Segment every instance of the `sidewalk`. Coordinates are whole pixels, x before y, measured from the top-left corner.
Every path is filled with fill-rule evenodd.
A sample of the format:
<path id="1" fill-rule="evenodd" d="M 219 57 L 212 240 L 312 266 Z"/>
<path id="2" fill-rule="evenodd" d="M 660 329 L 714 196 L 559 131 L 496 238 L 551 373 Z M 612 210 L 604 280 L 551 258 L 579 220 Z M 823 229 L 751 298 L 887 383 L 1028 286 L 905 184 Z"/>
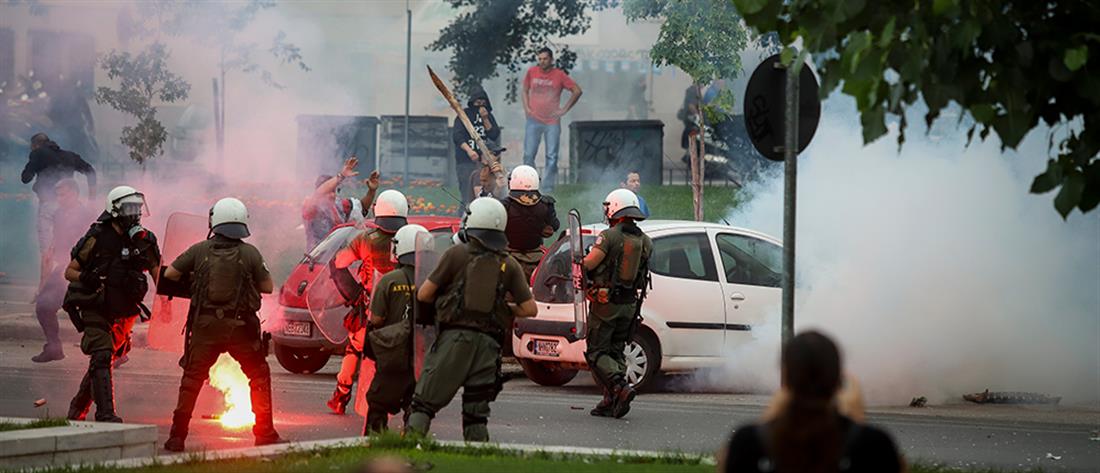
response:
<path id="1" fill-rule="evenodd" d="M 34 312 L 34 304 L 30 302 L 34 296 L 35 286 L 0 284 L 0 340 L 8 340 L 42 344 L 45 340 Z M 59 311 L 58 315 L 60 331 L 60 337 L 64 345 L 79 344 L 81 336 L 75 329 L 64 311 Z M 133 330 L 133 343 L 135 347 L 145 347 L 148 324 L 136 323 Z"/>

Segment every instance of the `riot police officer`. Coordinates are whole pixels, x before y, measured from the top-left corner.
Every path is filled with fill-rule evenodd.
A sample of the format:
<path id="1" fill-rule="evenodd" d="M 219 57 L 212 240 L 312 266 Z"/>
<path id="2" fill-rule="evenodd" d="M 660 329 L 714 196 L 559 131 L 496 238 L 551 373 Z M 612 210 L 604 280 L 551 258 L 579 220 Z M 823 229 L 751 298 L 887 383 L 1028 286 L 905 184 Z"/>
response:
<path id="1" fill-rule="evenodd" d="M 463 387 L 462 404 L 463 437 L 468 441 L 485 441 L 489 439 L 487 424 L 490 412 L 489 403 L 495 399 L 501 388 L 501 341 L 506 330 L 511 327 L 512 317 L 535 317 L 537 309 L 521 267 L 505 250 L 507 242 L 504 232 L 507 221 L 506 211 L 500 202 L 491 198 L 478 198 L 469 205 L 461 233 L 464 242 L 448 249 L 442 256 L 437 267 L 422 284 L 417 293 L 418 301 L 435 304 L 439 334 L 428 354 L 412 400 L 408 429 L 412 433 L 427 434 L 433 416 L 451 401 L 459 388 Z"/>
<path id="2" fill-rule="evenodd" d="M 251 235 L 247 226 L 248 214 L 245 205 L 235 198 L 222 198 L 210 210 L 208 239 L 191 246 L 165 269 L 164 278 L 174 281 L 190 280 L 191 305 L 188 315 L 185 352 L 180 364 L 184 370 L 169 438 L 163 447 L 170 451 L 183 451 L 191 417 L 200 391 L 209 375 L 209 371 L 222 353 L 227 353 L 240 363 L 241 369 L 249 379 L 251 406 L 256 419 L 253 428 L 256 446 L 281 442 L 273 424 L 270 368 L 266 361 L 267 350 L 261 332 L 260 322 L 256 314 L 260 307 L 261 295 L 273 292 L 273 282 L 262 256 L 254 246 L 241 240 Z"/>
<path id="3" fill-rule="evenodd" d="M 501 200 L 507 211 L 508 221 L 505 231 L 508 242 L 508 251 L 523 267 L 525 276 L 529 281 L 543 254 L 541 247 L 544 238 L 551 236 L 561 225 L 556 215 L 555 200 L 550 196 L 542 195 L 539 190 L 540 178 L 536 170 L 532 166 L 522 165 L 516 167 L 511 173 L 508 184 L 509 188 L 509 195 Z"/>
<path id="4" fill-rule="evenodd" d="M 595 416 L 620 418 L 626 415 L 636 394 L 625 378 L 625 347 L 640 320 L 640 292 L 644 293 L 644 286 L 648 281 L 648 262 L 653 250 L 652 241 L 634 222 L 646 219 L 640 209 L 637 195 L 626 189 L 617 189 L 609 194 L 604 202 L 605 214 L 609 228 L 601 232 L 591 250 L 584 258 L 582 264 L 589 273 L 591 284 L 587 296 L 589 303 L 586 360 L 603 391 L 603 398 L 590 413 Z"/>
<path id="5" fill-rule="evenodd" d="M 394 264 L 391 260 L 391 245 L 394 234 L 407 223 L 408 201 L 402 193 L 391 189 L 379 194 L 373 208 L 375 228 L 364 230 L 351 241 L 346 248 L 340 250 L 332 260 L 332 275 L 338 288 L 352 308 L 345 318 L 344 324 L 349 333 L 341 368 L 337 376 L 337 385 L 327 405 L 336 414 L 344 414 L 352 396 L 352 390 L 357 370 L 374 370 L 373 363 L 368 360 L 362 362 L 367 322 L 368 295 L 372 289 L 374 271 L 384 274 L 394 269 Z M 357 282 L 348 269 L 356 261 L 362 261 Z"/>
<path id="6" fill-rule="evenodd" d="M 397 263 L 396 268 L 382 276 L 375 284 L 370 303 L 370 318 L 368 332 L 368 342 L 371 348 L 365 352 L 375 361 L 376 372 L 367 392 L 368 411 L 366 421 L 366 432 L 379 432 L 388 428 L 388 416 L 409 408 L 415 384 L 413 313 L 415 278 L 414 273 L 416 242 L 421 235 L 430 235 L 427 229 L 420 225 L 410 224 L 400 228 L 393 238 L 393 256 Z"/>
<path id="7" fill-rule="evenodd" d="M 130 186 L 118 186 L 108 193 L 104 211 L 71 251 L 71 261 L 65 271 L 65 279 L 72 282 L 66 294 L 66 307 L 82 331 L 81 351 L 90 357 L 89 366 L 71 403 L 67 418 L 77 420 L 85 419 L 93 399 L 96 405 L 95 421 L 122 422 L 115 412 L 113 397 L 112 360 L 128 352 L 130 334 L 138 314 L 148 317 L 148 309 L 141 303 L 149 286 L 144 272 L 150 272 L 159 266 L 160 255 L 155 235 L 139 224 L 146 209 L 144 195 Z"/>

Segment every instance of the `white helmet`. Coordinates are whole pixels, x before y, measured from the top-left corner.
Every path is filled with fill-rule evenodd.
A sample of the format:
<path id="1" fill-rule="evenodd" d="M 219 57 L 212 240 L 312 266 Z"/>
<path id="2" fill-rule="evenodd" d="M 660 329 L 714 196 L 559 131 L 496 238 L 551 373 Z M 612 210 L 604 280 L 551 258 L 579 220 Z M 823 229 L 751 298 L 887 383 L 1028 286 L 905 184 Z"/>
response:
<path id="1" fill-rule="evenodd" d="M 467 206 L 467 213 L 463 222 L 463 230 L 468 237 L 476 239 L 491 250 L 502 251 L 507 247 L 507 239 L 504 232 L 507 225 L 507 211 L 501 202 L 496 199 L 488 197 L 482 197 L 474 200 Z"/>
<path id="2" fill-rule="evenodd" d="M 382 192 L 378 195 L 375 201 L 374 206 L 375 223 L 384 230 L 391 232 L 395 232 L 407 223 L 407 218 L 409 206 L 405 195 L 398 191 L 390 189 Z"/>
<path id="3" fill-rule="evenodd" d="M 640 209 L 640 204 L 637 196 L 631 190 L 621 188 L 615 190 L 608 194 L 603 203 L 605 210 L 605 216 L 608 220 L 627 217 L 637 220 L 642 220 L 646 218 Z"/>
<path id="4" fill-rule="evenodd" d="M 235 198 L 227 197 L 216 202 L 209 212 L 209 227 L 212 232 L 229 238 L 240 239 L 247 238 L 250 234 L 247 226 L 248 220 L 248 212 L 246 207 L 243 202 Z"/>
<path id="5" fill-rule="evenodd" d="M 526 165 L 520 165 L 513 169 L 509 178 L 509 190 L 514 191 L 539 191 L 540 178 L 537 171 L 533 167 Z"/>
<path id="6" fill-rule="evenodd" d="M 415 260 L 416 242 L 420 234 L 430 235 L 427 229 L 421 225 L 413 224 L 409 224 L 400 228 L 396 233 L 392 239 L 393 249 L 393 255 L 396 261 L 405 264 L 414 264 Z"/>
<path id="7" fill-rule="evenodd" d="M 106 199 L 105 212 L 114 218 L 126 217 L 138 221 L 142 215 L 146 214 L 145 202 L 144 195 L 132 187 L 123 185 L 113 188 L 108 194 Z"/>

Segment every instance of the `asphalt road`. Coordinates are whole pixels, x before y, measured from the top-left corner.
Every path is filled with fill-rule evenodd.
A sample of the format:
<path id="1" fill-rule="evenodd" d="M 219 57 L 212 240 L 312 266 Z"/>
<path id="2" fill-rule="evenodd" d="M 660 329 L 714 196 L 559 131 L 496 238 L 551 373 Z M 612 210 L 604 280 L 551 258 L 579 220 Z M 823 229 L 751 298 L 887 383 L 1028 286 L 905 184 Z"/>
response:
<path id="1" fill-rule="evenodd" d="M 584 374 L 564 388 L 543 388 L 521 378 L 509 381 L 494 406 L 489 428 L 495 441 L 534 444 L 699 452 L 714 452 L 737 425 L 757 419 L 767 399 L 761 396 L 710 393 L 706 394 L 669 393 L 640 395 L 628 417 L 618 420 L 590 417 L 587 411 L 598 399 L 597 391 Z M 909 458 L 955 466 L 978 465 L 1012 469 L 1040 466 L 1047 471 L 1100 471 L 1100 441 L 1091 440 L 1091 431 L 1100 428 L 1100 412 L 1060 407 L 1053 409 L 1026 409 L 1018 407 L 957 405 L 921 409 L 903 408 L 871 410 L 868 420 L 889 430 Z M 0 341 L 0 416 L 22 416 L 63 415 L 87 362 L 76 346 L 67 345 L 67 359 L 43 365 L 31 363 L 28 358 L 37 352 L 39 342 Z M 336 359 L 317 375 L 293 375 L 280 369 L 272 356 L 277 426 L 283 436 L 299 441 L 354 436 L 361 430 L 362 419 L 356 415 L 338 416 L 329 414 L 324 404 L 333 389 Z M 162 441 L 167 438 L 181 370 L 175 364 L 176 354 L 138 349 L 131 354 L 131 361 L 116 371 L 118 413 L 128 422 L 159 425 Z M 214 422 L 200 417 L 221 411 L 220 393 L 208 388 L 203 391 L 187 445 L 189 450 L 232 448 L 251 445 L 250 431 L 227 431 Z M 455 401 L 437 416 L 432 431 L 441 439 L 461 439 L 459 403 Z M 35 409 L 34 400 L 46 398 L 47 405 Z"/>

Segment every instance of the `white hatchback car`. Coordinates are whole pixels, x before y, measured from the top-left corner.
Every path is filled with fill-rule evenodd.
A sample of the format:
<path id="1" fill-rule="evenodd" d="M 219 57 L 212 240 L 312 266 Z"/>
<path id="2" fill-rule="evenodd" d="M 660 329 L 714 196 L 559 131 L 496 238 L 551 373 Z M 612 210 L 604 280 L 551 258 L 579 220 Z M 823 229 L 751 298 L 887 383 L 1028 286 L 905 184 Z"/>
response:
<path id="1" fill-rule="evenodd" d="M 705 222 L 652 220 L 640 222 L 639 226 L 653 240 L 654 252 L 649 263 L 652 276 L 652 287 L 642 307 L 643 322 L 626 348 L 627 378 L 638 389 L 650 388 L 662 374 L 721 366 L 723 354 L 752 338 L 751 332 L 765 321 L 769 312 L 780 310 L 782 250 L 779 240 L 755 231 Z M 568 238 L 562 237 L 551 246 L 532 277 L 532 289 L 540 312 L 535 319 L 517 319 L 513 332 L 513 351 L 530 379 L 541 385 L 560 386 L 572 380 L 579 370 L 588 370 L 584 355 L 587 343 L 575 332 L 571 288 Z M 585 247 L 591 245 L 606 225 L 599 224 L 582 227 Z"/>

